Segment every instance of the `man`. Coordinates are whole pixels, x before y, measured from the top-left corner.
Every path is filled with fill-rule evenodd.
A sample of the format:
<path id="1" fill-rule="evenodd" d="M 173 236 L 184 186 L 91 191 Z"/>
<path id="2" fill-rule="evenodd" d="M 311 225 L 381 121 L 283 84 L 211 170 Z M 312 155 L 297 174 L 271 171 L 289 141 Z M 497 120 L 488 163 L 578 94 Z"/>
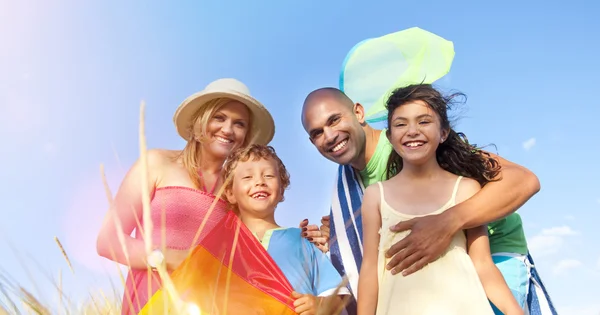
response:
<path id="1" fill-rule="evenodd" d="M 513 213 L 539 191 L 540 184 L 536 176 L 525 168 L 492 154 L 500 163 L 502 167 L 499 181 L 491 182 L 470 199 L 451 208 L 441 214 L 417 218 L 397 224 L 393 229 L 397 232 L 410 230 L 410 235 L 391 247 L 385 255 L 391 259 L 387 266 L 393 275 L 402 271 L 402 275 L 408 275 L 420 269 L 437 258 L 449 245 L 453 235 L 459 231 L 494 222 Z M 383 131 L 374 129 L 366 123 L 364 109 L 361 104 L 355 103 L 339 90 L 334 88 L 323 88 L 311 92 L 304 101 L 302 112 L 302 122 L 311 142 L 323 156 L 341 166 L 338 175 L 346 180 L 353 175 L 342 171 L 342 166 L 350 166 L 357 173 L 363 189 L 371 184 L 384 180 L 387 161 L 392 148 Z M 342 235 L 345 239 L 330 242 L 332 262 L 340 272 L 348 276 L 352 291 L 356 296 L 356 285 L 362 257 L 362 242 L 353 238 L 362 239 L 362 229 L 360 215 L 361 192 L 358 198 L 341 199 L 337 205 L 335 197 L 333 207 L 349 207 L 344 203 L 353 203 L 350 210 L 341 218 L 332 210 L 333 217 L 323 217 L 321 231 L 316 231 L 305 223 L 301 226 L 306 227 L 308 235 L 319 242 L 326 243 L 329 238 L 329 228 L 332 227 L 332 235 Z M 346 229 L 347 233 L 333 233 L 336 226 Z M 349 195 L 350 188 L 338 185 L 338 189 Z M 345 244 L 351 250 L 340 248 Z M 323 245 L 321 250 L 328 250 L 327 246 Z M 331 220 L 339 224 L 330 224 Z M 348 225 L 354 228 L 349 230 Z"/>

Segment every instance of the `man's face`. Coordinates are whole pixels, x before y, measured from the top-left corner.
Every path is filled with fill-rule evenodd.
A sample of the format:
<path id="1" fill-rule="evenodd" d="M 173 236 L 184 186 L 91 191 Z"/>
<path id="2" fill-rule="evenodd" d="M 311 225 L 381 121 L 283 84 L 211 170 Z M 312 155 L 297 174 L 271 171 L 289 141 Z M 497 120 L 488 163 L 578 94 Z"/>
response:
<path id="1" fill-rule="evenodd" d="M 360 159 L 365 149 L 366 141 L 365 133 L 361 125 L 364 121 L 364 109 L 360 104 L 356 104 L 353 110 L 334 98 L 328 98 L 312 103 L 306 107 L 303 113 L 303 125 L 309 136 L 310 140 L 320 153 L 326 158 L 338 164 L 344 165 L 348 165 Z"/>

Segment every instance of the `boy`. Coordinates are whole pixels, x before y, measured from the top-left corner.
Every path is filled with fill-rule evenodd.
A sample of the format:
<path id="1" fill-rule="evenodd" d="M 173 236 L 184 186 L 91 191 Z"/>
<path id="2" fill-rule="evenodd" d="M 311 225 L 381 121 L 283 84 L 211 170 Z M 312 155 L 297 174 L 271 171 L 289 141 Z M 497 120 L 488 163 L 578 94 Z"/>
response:
<path id="1" fill-rule="evenodd" d="M 272 147 L 261 145 L 251 145 L 245 148 L 238 149 L 229 156 L 224 166 L 224 178 L 232 177 L 225 187 L 225 194 L 234 211 L 238 214 L 241 220 L 258 239 L 289 281 L 294 290 L 293 294 L 295 310 L 298 314 L 316 314 L 317 309 L 325 298 L 334 294 L 342 282 L 342 278 L 325 255 L 307 240 L 301 237 L 301 230 L 297 228 L 283 228 L 277 225 L 274 218 L 274 213 L 278 204 L 284 200 L 284 192 L 290 183 L 289 174 Z M 337 297 L 330 299 L 332 303 L 326 303 L 330 307 L 334 304 L 335 309 L 340 309 L 341 297 Z M 341 295 L 348 295 L 349 291 L 342 286 L 336 294 Z"/>

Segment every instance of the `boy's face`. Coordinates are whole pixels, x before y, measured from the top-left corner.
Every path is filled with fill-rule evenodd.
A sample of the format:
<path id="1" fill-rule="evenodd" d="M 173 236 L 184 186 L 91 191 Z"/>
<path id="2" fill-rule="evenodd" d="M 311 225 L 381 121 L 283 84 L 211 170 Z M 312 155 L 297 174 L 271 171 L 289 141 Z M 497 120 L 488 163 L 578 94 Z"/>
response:
<path id="1" fill-rule="evenodd" d="M 238 163 L 234 171 L 233 182 L 231 190 L 227 192 L 227 197 L 230 203 L 236 204 L 241 214 L 253 214 L 260 217 L 272 214 L 278 204 L 282 199 L 282 192 L 277 162 L 271 159 L 262 159 L 255 161 L 252 156 L 248 161 Z"/>

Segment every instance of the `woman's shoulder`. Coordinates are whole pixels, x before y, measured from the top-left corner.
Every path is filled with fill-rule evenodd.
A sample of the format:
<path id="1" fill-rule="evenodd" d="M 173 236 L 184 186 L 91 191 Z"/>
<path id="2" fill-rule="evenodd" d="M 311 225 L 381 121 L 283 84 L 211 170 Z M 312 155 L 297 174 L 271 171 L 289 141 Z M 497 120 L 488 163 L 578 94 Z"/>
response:
<path id="1" fill-rule="evenodd" d="M 167 164 L 177 163 L 178 158 L 181 154 L 181 150 L 174 150 L 160 149 L 156 148 L 154 149 L 149 149 L 147 152 L 147 159 L 149 165 L 157 165 L 155 166 Z"/>

